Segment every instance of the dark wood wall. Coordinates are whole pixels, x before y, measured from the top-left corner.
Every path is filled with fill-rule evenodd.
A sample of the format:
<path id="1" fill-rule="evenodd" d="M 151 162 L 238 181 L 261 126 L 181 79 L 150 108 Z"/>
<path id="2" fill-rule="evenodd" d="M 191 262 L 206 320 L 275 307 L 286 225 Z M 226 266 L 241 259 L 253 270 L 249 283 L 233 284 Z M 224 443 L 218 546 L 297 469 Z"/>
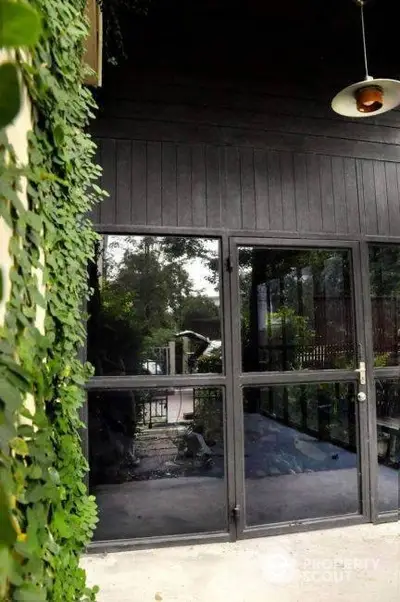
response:
<path id="1" fill-rule="evenodd" d="M 99 144 L 98 158 L 104 170 L 102 184 L 111 195 L 93 214 L 94 223 L 110 229 L 115 226 L 182 228 L 182 232 L 190 228 L 257 232 L 328 233 L 358 237 L 363 234 L 400 236 L 400 112 L 394 111 L 374 119 L 346 120 L 335 115 L 328 106 L 336 87 L 311 90 L 291 89 L 285 84 L 254 86 L 236 83 L 151 75 L 141 76 L 118 72 L 103 92 L 100 115 L 94 125 L 93 132 Z"/>

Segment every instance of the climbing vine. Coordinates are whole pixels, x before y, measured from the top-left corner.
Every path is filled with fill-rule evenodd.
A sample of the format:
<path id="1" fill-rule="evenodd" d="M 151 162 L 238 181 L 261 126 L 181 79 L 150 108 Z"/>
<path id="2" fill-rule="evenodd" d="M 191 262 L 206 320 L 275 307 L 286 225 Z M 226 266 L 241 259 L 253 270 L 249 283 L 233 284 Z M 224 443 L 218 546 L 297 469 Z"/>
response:
<path id="1" fill-rule="evenodd" d="M 14 63 L 20 80 L 24 81 L 32 106 L 33 130 L 29 135 L 29 166 L 21 165 L 7 139 L 6 130 L 0 131 L 0 217 L 10 229 L 11 287 L 4 322 L 0 329 L 0 600 L 72 602 L 95 599 L 96 589 L 86 588 L 84 571 L 79 566 L 79 557 L 90 539 L 97 520 L 94 498 L 88 494 L 84 481 L 87 465 L 81 449 L 79 409 L 84 401 L 83 386 L 90 374 L 90 367 L 80 362 L 79 355 L 85 336 L 81 307 L 88 294 L 86 267 L 92 255 L 96 236 L 86 214 L 104 194 L 95 184 L 101 169 L 92 162 L 96 147 L 85 129 L 95 107 L 90 91 L 82 85 L 84 70 L 82 59 L 87 26 L 84 16 L 86 0 L 30 0 L 29 5 L 41 18 L 42 29 L 39 39 L 31 46 L 28 61 L 26 53 L 16 48 Z M 28 204 L 24 205 L 18 192 L 27 182 Z M 0 23 L 0 32 L 7 29 L 7 23 Z M 44 316 L 43 327 L 40 319 L 41 311 Z"/>

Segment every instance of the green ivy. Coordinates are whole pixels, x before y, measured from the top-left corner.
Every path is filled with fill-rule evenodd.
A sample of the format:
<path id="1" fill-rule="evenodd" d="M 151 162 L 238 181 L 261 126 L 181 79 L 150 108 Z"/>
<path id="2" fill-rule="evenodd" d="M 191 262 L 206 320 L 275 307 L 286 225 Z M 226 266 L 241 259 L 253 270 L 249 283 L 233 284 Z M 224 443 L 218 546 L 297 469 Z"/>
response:
<path id="1" fill-rule="evenodd" d="M 90 366 L 80 363 L 79 353 L 84 343 L 85 333 L 82 317 L 82 305 L 88 294 L 86 267 L 92 257 L 96 235 L 87 216 L 89 209 L 105 194 L 95 185 L 101 169 L 92 162 L 96 148 L 85 128 L 95 108 L 90 91 L 82 85 L 84 70 L 82 59 L 87 26 L 84 16 L 86 0 L 32 0 L 27 4 L 0 0 L 0 44 L 7 32 L 13 46 L 19 44 L 18 29 L 7 29 L 6 17 L 19 5 L 27 8 L 38 27 L 39 41 L 29 38 L 31 61 L 25 62 L 23 53 L 17 49 L 14 65 L 19 78 L 24 78 L 33 108 L 33 130 L 29 136 L 29 166 L 20 165 L 7 139 L 5 130 L 0 131 L 0 216 L 12 230 L 9 250 L 13 264 L 10 275 L 12 285 L 4 325 L 0 330 L 0 600 L 72 602 L 95 599 L 96 588 L 87 589 L 84 570 L 79 567 L 79 557 L 90 540 L 97 521 L 95 499 L 88 495 L 84 480 L 88 467 L 81 448 L 79 410 L 84 400 L 83 386 L 91 372 Z M 28 184 L 28 207 L 23 205 L 18 194 L 24 177 Z M 0 100 L 0 128 L 12 119 L 15 106 L 5 119 Z M 37 329 L 37 312 L 45 310 L 44 330 Z M 18 21 L 23 31 L 27 25 Z"/>

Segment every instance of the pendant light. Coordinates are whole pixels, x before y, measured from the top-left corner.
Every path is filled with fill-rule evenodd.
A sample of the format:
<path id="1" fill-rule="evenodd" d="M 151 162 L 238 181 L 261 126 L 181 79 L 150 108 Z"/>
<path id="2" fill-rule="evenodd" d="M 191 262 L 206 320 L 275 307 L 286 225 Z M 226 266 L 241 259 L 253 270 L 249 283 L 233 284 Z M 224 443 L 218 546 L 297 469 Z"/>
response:
<path id="1" fill-rule="evenodd" d="M 368 0 L 353 0 L 359 5 L 361 13 L 361 23 L 363 44 L 365 71 L 365 80 L 350 85 L 338 93 L 333 99 L 331 105 L 333 110 L 337 113 L 344 116 L 355 118 L 360 118 L 378 115 L 391 110 L 400 104 L 400 81 L 389 79 L 374 79 L 370 74 L 369 76 L 366 42 L 364 16 L 364 6 Z"/>

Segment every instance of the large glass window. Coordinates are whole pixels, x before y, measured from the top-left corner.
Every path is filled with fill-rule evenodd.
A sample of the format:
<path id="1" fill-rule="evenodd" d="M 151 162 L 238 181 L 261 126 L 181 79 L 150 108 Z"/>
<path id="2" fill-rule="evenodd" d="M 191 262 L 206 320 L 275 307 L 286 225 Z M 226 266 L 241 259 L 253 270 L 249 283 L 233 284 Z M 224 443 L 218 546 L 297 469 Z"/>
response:
<path id="1" fill-rule="evenodd" d="M 301 370 L 306 369 L 352 369 L 355 364 L 355 336 L 354 327 L 350 251 L 337 249 L 302 250 L 258 247 L 239 247 L 239 279 L 241 303 L 242 367 L 244 372 Z"/>
<path id="2" fill-rule="evenodd" d="M 95 533 L 95 540 L 106 540 L 220 531 L 227 529 L 224 435 L 224 414 L 223 389 L 214 387 L 190 388 L 151 388 L 126 390 L 90 391 L 88 398 L 89 430 L 90 488 L 97 500 L 100 520 Z"/>
<path id="3" fill-rule="evenodd" d="M 400 486 L 400 379 L 378 379 L 376 383 L 376 409 L 377 431 L 378 463 L 378 512 L 397 511 L 400 507 L 399 502 Z"/>
<path id="4" fill-rule="evenodd" d="M 369 250 L 371 299 L 372 309 L 373 335 L 374 359 L 375 367 L 394 366 L 400 365 L 400 245 L 370 245 Z"/>
<path id="5" fill-rule="evenodd" d="M 243 389 L 246 522 L 249 526 L 359 513 L 360 507 L 358 470 L 355 389 L 352 383 L 323 383 L 291 386 L 247 387 Z"/>
<path id="6" fill-rule="evenodd" d="M 105 235 L 97 251 L 97 262 L 90 267 L 90 283 L 93 292 L 88 305 L 88 359 L 95 366 L 95 375 L 166 375 L 222 372 L 222 356 L 219 275 L 219 242 L 215 239 L 121 235 Z"/>

